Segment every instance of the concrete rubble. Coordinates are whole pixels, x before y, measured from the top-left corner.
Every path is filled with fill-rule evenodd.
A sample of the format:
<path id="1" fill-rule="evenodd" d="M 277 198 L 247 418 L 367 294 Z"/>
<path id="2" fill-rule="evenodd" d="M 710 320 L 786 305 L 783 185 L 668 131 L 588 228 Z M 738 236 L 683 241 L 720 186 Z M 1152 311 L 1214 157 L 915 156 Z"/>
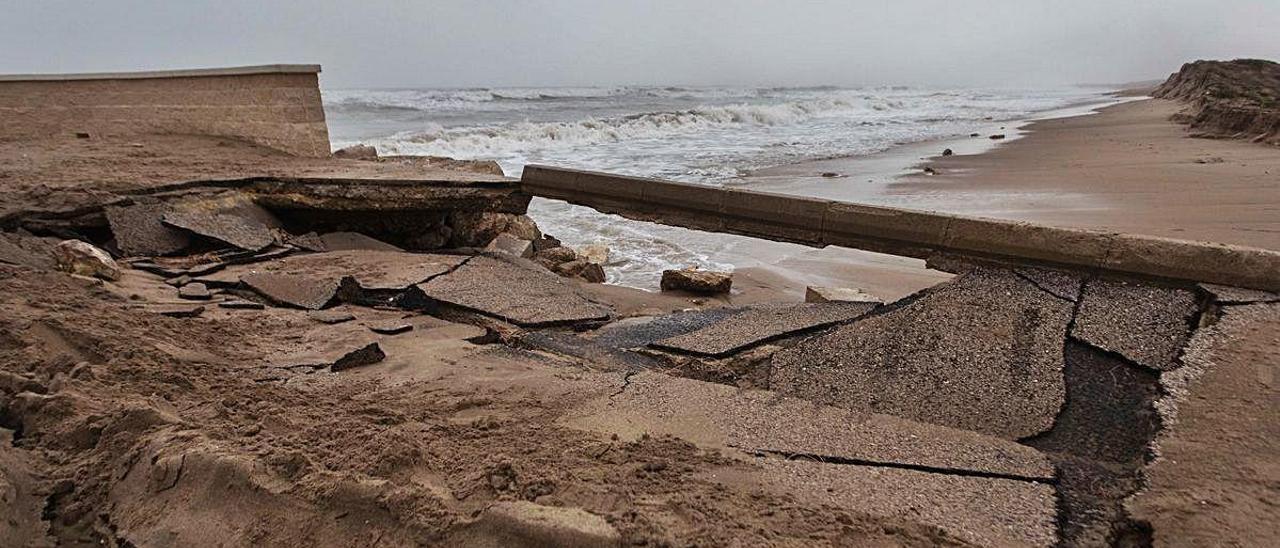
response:
<path id="1" fill-rule="evenodd" d="M 281 506 L 315 521 L 321 531 L 284 525 L 226 533 L 231 545 L 250 538 L 318 543 L 350 529 L 398 544 L 611 546 L 667 543 L 686 536 L 706 545 L 776 541 L 978 545 L 1077 546 L 1160 539 L 1181 528 L 1164 513 L 1193 492 L 1215 501 L 1197 526 L 1269 516 L 1260 506 L 1212 492 L 1221 481 L 1270 497 L 1214 463 L 1235 458 L 1214 433 L 1240 433 L 1230 441 L 1264 455 L 1278 438 L 1247 407 L 1276 397 L 1266 365 L 1275 361 L 1276 292 L 986 256 L 937 257 L 956 277 L 889 304 L 853 289 L 810 287 L 804 302 L 735 303 L 730 275 L 689 269 L 664 273 L 662 288 L 716 294 L 717 298 L 604 286 L 607 247 L 567 248 L 524 215 L 529 196 L 503 177 L 349 177 L 330 175 L 191 182 L 102 199 L 95 207 L 22 216 L 0 236 L 0 298 L 9 311 L 0 331 L 0 439 L 0 479 L 12 483 L 0 530 L 29 538 L 56 538 L 138 545 L 197 542 L 206 531 L 167 516 L 197 505 L 217 523 L 249 523 Z M 774 200 L 755 196 L 721 204 L 734 231 L 762 231 L 766 223 L 746 214 Z M 738 526 L 744 514 L 769 522 L 770 538 Z M 1233 412 L 1218 412 L 1200 391 L 1212 390 Z M 778 237 L 794 241 L 807 236 L 797 224 Z M 803 219 L 804 203 L 782 212 Z"/>

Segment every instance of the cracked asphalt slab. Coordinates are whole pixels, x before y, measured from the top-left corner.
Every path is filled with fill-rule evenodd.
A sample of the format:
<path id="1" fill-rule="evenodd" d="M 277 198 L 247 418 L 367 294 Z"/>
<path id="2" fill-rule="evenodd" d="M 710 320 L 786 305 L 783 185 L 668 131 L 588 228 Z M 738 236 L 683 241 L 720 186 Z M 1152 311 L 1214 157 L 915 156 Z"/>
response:
<path id="1" fill-rule="evenodd" d="M 607 319 L 613 311 L 610 307 L 591 301 L 571 283 L 531 262 L 498 256 L 480 255 L 469 260 L 449 273 L 416 286 L 429 298 L 495 317 L 526 327 L 546 326 Z"/>
<path id="2" fill-rule="evenodd" d="M 649 345 L 656 348 L 705 356 L 723 357 L 765 342 L 797 333 L 817 329 L 858 318 L 874 310 L 880 304 L 867 302 L 828 302 L 754 306 L 694 331 L 663 339 Z"/>
<path id="3" fill-rule="evenodd" d="M 892 415 L 919 421 L 971 430 L 1015 441 L 1050 429 L 1065 399 L 1062 350 L 1073 307 L 1071 303 L 1050 295 L 1012 272 L 978 267 L 891 309 L 809 338 L 772 356 L 771 390 L 829 405 Z"/>
<path id="4" fill-rule="evenodd" d="M 1159 371 L 1167 371 L 1178 367 L 1179 353 L 1187 342 L 1195 319 L 1200 310 L 1199 299 L 1194 291 L 1180 288 L 1170 288 L 1125 281 L 1095 279 L 1086 284 L 1071 332 L 1072 336 L 1101 349 L 1116 353 L 1131 361 Z"/>

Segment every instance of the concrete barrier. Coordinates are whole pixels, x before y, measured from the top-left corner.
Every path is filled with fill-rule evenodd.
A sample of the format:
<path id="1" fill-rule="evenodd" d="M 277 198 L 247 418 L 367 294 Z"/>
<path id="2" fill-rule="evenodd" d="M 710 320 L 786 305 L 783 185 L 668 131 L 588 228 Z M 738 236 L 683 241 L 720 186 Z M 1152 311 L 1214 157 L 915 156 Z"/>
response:
<path id="1" fill-rule="evenodd" d="M 0 75 L 0 140 L 22 140 L 83 133 L 95 137 L 124 137 L 145 134 L 194 134 L 239 138 L 301 156 L 320 157 L 331 153 L 318 83 L 319 65 L 267 65 L 247 67 L 122 73 L 20 75 Z"/>
<path id="2" fill-rule="evenodd" d="M 526 166 L 521 181 L 522 191 L 531 195 L 562 200 L 635 219 L 822 247 L 833 245 L 925 259 L 937 253 L 1010 262 L 1042 264 L 1126 275 L 1223 284 L 1272 291 L 1280 290 L 1280 252 L 1222 244 L 1176 240 L 1089 230 L 1053 227 L 1024 222 L 960 216 L 649 179 L 535 165 Z"/>

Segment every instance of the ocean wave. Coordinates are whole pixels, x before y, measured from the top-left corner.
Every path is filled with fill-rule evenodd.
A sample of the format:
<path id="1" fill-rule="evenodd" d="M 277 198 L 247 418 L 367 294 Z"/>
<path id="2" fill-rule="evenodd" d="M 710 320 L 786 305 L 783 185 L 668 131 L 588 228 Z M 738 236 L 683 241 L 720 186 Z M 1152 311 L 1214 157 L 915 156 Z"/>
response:
<path id="1" fill-rule="evenodd" d="M 519 122 L 497 126 L 454 128 L 434 127 L 395 136 L 391 142 L 414 144 L 414 153 L 462 157 L 493 157 L 511 150 L 526 150 L 534 148 L 569 147 L 585 145 L 660 138 L 739 126 L 777 126 L 790 125 L 808 119 L 844 112 L 879 110 L 895 108 L 891 102 L 864 104 L 838 99 L 825 99 L 771 104 L 738 104 L 702 107 L 678 111 L 642 113 L 613 118 L 590 118 L 569 122 Z"/>

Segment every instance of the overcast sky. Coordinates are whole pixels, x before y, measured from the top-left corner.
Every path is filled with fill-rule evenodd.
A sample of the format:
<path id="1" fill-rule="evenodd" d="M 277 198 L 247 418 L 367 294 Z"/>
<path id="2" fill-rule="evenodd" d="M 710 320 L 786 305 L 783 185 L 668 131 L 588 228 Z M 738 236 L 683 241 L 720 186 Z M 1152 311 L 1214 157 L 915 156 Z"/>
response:
<path id="1" fill-rule="evenodd" d="M 1121 82 L 1161 78 L 1191 58 L 1280 57 L 1280 0 L 855 0 L 835 1 L 677 0 L 433 0 L 429 1 L 117 0 L 1 0 L 0 5 L 0 73 L 81 72 L 283 63 L 322 63 L 322 86 L 330 88 L 660 84 L 677 85 L 859 85 L 910 84 L 1015 86 Z"/>

